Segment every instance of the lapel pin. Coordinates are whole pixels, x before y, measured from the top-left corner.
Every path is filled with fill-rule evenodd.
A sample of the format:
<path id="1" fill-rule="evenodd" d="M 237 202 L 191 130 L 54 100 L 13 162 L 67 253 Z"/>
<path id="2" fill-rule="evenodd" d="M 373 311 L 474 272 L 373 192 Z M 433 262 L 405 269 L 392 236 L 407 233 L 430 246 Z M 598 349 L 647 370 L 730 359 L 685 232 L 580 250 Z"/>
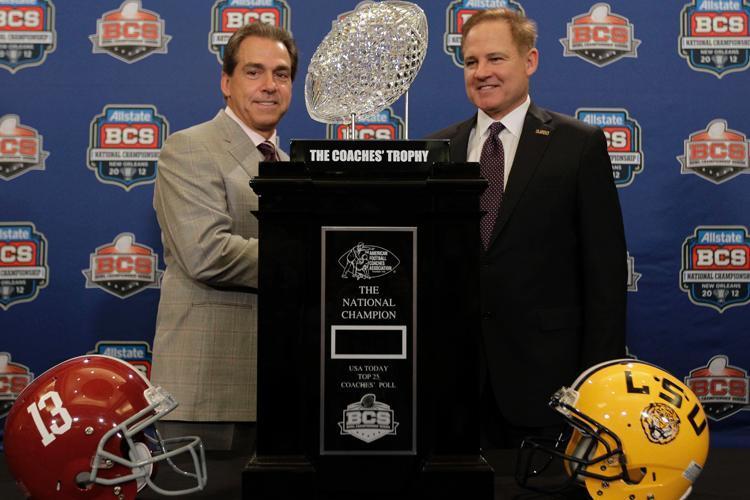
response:
<path id="1" fill-rule="evenodd" d="M 549 130 L 541 129 L 536 129 L 535 132 L 536 134 L 541 135 L 548 136 L 550 135 L 550 131 Z"/>

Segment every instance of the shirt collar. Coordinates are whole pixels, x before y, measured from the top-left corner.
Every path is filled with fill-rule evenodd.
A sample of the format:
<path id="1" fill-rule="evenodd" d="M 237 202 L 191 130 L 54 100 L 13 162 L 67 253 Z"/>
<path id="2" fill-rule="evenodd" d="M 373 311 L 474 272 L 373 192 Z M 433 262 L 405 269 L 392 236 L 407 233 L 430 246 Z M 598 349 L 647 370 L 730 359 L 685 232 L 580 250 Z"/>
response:
<path id="1" fill-rule="evenodd" d="M 516 137 L 520 137 L 525 119 L 526 114 L 530 105 L 530 98 L 528 94 L 524 102 L 509 113 L 499 120 L 504 126 L 507 131 Z M 479 108 L 478 113 L 476 130 L 481 132 L 481 137 L 485 136 L 489 128 L 495 121 L 483 111 Z"/>
<path id="2" fill-rule="evenodd" d="M 226 114 L 236 122 L 249 137 L 256 147 L 261 143 L 267 140 L 273 144 L 278 147 L 277 142 L 277 135 L 275 130 L 269 139 L 267 139 L 246 125 L 234 112 L 229 106 L 226 106 L 224 110 Z"/>

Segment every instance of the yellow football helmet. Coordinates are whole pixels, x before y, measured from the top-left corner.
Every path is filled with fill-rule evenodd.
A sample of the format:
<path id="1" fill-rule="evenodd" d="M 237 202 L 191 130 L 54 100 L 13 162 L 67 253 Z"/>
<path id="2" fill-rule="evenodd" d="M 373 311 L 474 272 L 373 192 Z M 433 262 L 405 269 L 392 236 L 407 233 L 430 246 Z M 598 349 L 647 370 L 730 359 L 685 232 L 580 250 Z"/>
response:
<path id="1" fill-rule="evenodd" d="M 555 457 L 561 458 L 568 479 L 562 487 L 575 483 L 584 485 L 591 497 L 596 499 L 637 500 L 674 500 L 687 498 L 706 461 L 709 445 L 709 434 L 706 415 L 698 399 L 690 389 L 663 369 L 641 361 L 623 359 L 602 363 L 584 371 L 570 387 L 563 387 L 552 396 L 550 406 L 562 414 L 573 429 L 567 442 L 560 440 L 552 446 L 544 445 L 540 439 L 526 439 L 522 445 L 518 463 L 517 478 L 522 486 L 537 489 L 528 481 L 541 473 Z M 544 459 L 540 461 L 537 455 L 541 453 Z"/>

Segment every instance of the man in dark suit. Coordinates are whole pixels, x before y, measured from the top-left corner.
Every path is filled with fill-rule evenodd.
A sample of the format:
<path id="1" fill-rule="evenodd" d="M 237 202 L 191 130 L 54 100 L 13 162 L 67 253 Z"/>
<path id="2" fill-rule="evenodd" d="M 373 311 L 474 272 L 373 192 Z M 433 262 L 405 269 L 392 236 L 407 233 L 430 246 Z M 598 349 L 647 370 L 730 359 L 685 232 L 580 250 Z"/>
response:
<path id="1" fill-rule="evenodd" d="M 464 73 L 467 96 L 478 109 L 477 114 L 430 137 L 451 139 L 451 155 L 454 162 L 479 161 L 489 185 L 480 202 L 484 214 L 480 231 L 484 250 L 480 273 L 483 348 L 481 392 L 481 423 L 483 447 L 515 448 L 526 435 L 556 432 L 562 420 L 546 406 L 551 395 L 563 385 L 569 385 L 582 370 L 596 363 L 625 355 L 626 251 L 622 216 L 603 131 L 569 117 L 539 108 L 529 99 L 529 79 L 538 66 L 535 23 L 517 12 L 503 9 L 480 11 L 463 26 Z"/>

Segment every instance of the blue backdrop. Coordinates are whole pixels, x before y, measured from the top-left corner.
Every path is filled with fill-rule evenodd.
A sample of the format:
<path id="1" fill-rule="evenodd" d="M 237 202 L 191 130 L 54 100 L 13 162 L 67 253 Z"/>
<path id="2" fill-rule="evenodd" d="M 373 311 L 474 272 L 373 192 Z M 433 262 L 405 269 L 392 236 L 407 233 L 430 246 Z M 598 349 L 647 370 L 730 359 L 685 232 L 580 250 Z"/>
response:
<path id="1" fill-rule="evenodd" d="M 249 19 L 282 24 L 292 31 L 302 50 L 292 105 L 278 132 L 285 150 L 290 138 L 342 137 L 342 130 L 310 120 L 305 108 L 303 90 L 308 61 L 337 16 L 356 7 L 356 0 L 316 1 L 290 0 L 0 0 L 0 418 L 29 379 L 64 359 L 89 352 L 106 352 L 132 361 L 148 373 L 163 263 L 158 228 L 151 203 L 158 150 L 169 133 L 212 118 L 223 103 L 219 87 L 221 46 L 236 27 Z M 506 5 L 523 10 L 539 24 L 540 68 L 532 80 L 531 98 L 538 104 L 605 127 L 624 213 L 631 272 L 628 312 L 628 346 L 632 356 L 661 365 L 692 385 L 710 413 L 713 445 L 750 446 L 748 391 L 750 296 L 749 186 L 750 115 L 746 97 L 750 82 L 750 6 L 747 1 L 569 1 L 420 0 L 429 20 L 429 47 L 424 65 L 410 91 L 409 138 L 416 138 L 468 116 L 474 111 L 464 94 L 459 33 L 464 20 L 478 9 Z M 403 99 L 358 127 L 363 138 L 404 137 Z"/>

